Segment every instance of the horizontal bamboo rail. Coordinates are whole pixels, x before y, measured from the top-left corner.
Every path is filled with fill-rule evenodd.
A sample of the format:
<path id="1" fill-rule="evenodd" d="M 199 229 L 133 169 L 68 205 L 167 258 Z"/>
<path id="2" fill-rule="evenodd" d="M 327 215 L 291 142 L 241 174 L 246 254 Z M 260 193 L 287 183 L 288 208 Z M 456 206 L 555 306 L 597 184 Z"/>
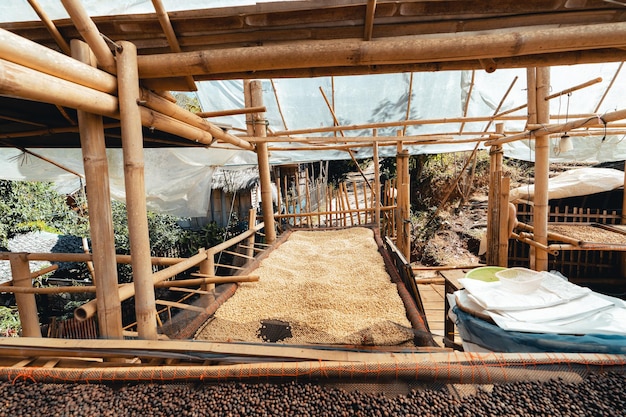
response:
<path id="1" fill-rule="evenodd" d="M 264 227 L 264 223 L 259 223 L 253 228 L 222 243 L 205 250 L 201 249 L 199 253 L 189 258 L 182 258 L 182 260 L 152 274 L 152 280 L 155 285 L 187 270 L 199 264 L 210 257 L 244 240 L 253 235 Z M 97 306 L 95 298 L 74 310 L 74 317 L 79 320 L 85 320 L 93 316 L 96 312 Z M 119 296 L 121 302 L 133 296 L 135 292 L 134 285 L 130 283 L 119 285 Z"/>
<path id="2" fill-rule="evenodd" d="M 202 112 L 194 113 L 198 116 L 202 118 L 208 118 L 226 116 L 243 114 L 260 113 L 265 113 L 267 110 L 265 106 L 256 106 L 254 107 L 248 107 L 240 109 L 234 109 L 217 111 L 207 112 Z"/>
<path id="3" fill-rule="evenodd" d="M 31 261 L 69 262 L 88 262 L 93 261 L 93 254 L 89 253 L 26 253 L 26 260 Z M 169 265 L 174 265 L 186 259 L 187 258 L 150 257 L 151 261 L 153 265 L 160 265 L 164 266 Z M 116 257 L 116 262 L 123 264 L 131 264 L 131 255 L 124 255 L 118 254 Z M 10 255 L 15 252 L 0 252 L 0 260 L 9 260 Z"/>
<path id="4" fill-rule="evenodd" d="M 398 38 L 380 38 L 373 42 L 357 40 L 329 40 L 225 49 L 215 49 L 174 54 L 144 55 L 138 58 L 140 78 L 155 78 L 197 75 L 275 70 L 388 65 L 414 63 L 428 63 L 446 61 L 458 61 L 552 53 L 605 48 L 619 48 L 625 46 L 626 22 L 529 30 L 450 34 L 435 36 L 409 36 Z"/>
<path id="5" fill-rule="evenodd" d="M 103 71 L 85 64 L 68 56 L 64 55 L 46 47 L 3 29 L 0 29 L 0 56 L 4 59 L 12 62 L 61 79 L 103 92 L 116 95 L 117 89 L 117 80 L 115 76 Z"/>
<path id="6" fill-rule="evenodd" d="M 259 280 L 259 276 L 204 276 L 204 274 L 196 273 L 191 273 L 191 276 L 198 276 L 202 278 L 194 279 L 187 279 L 171 281 L 165 281 L 154 284 L 156 288 L 167 288 L 179 286 L 181 287 L 188 286 L 195 286 L 205 284 L 217 284 L 237 282 L 255 282 Z"/>

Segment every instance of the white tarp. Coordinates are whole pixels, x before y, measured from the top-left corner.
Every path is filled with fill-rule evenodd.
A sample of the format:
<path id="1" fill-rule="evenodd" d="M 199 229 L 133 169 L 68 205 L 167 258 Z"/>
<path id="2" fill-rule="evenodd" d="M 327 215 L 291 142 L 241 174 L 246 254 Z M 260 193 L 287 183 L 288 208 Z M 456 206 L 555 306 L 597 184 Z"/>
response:
<path id="1" fill-rule="evenodd" d="M 549 179 L 548 184 L 548 199 L 556 199 L 593 194 L 608 191 L 622 187 L 624 184 L 624 172 L 616 169 L 606 168 L 592 168 L 588 167 L 569 170 Z M 518 199 L 533 200 L 535 185 L 525 185 L 511 190 L 509 194 L 509 200 L 514 201 Z"/>
<path id="2" fill-rule="evenodd" d="M 526 69 L 499 69 L 490 75 L 484 71 L 453 71 L 414 73 L 412 77 L 408 73 L 294 79 L 262 80 L 264 104 L 267 108 L 268 127 L 271 132 L 334 126 L 332 114 L 320 90 L 324 91 L 341 125 L 361 125 L 369 123 L 394 122 L 408 118 L 412 120 L 426 120 L 463 117 L 468 99 L 467 117 L 488 116 L 523 105 L 527 102 Z M 209 199 L 210 180 L 214 167 L 221 166 L 234 169 L 256 164 L 256 157 L 252 152 L 196 148 L 184 150 L 145 150 L 147 191 L 150 209 L 181 215 L 204 216 Z M 626 74 L 618 72 L 619 63 L 552 67 L 550 91 L 554 93 L 599 77 L 602 82 L 550 101 L 550 114 L 562 116 L 562 122 L 573 119 L 576 114 L 602 114 L 624 108 L 622 98 L 626 96 Z M 558 138 L 552 138 L 551 162 L 573 161 L 602 162 L 626 159 L 626 144 L 621 137 L 603 136 L 573 137 L 573 150 L 558 152 Z M 45 162 L 30 160 L 24 165 L 14 157 L 18 151 L 0 148 L 0 178 L 12 179 L 65 181 L 74 177 Z M 198 82 L 198 94 L 203 111 L 243 108 L 243 80 Z M 151 0 L 129 0 L 119 1 L 82 0 L 83 5 L 91 16 L 132 13 L 154 13 Z M 482 132 L 489 125 L 489 130 L 494 131 L 494 123 L 486 121 L 467 123 L 432 123 L 408 126 L 406 136 L 425 134 L 444 134 L 460 139 L 456 132 Z M 346 151 L 272 151 L 270 164 L 283 164 L 324 160 L 351 159 Z M 249 0 L 163 0 L 167 11 L 203 8 L 228 7 L 262 2 Z M 79 150 L 30 149 L 64 166 L 82 173 L 82 157 Z M 33 20 L 39 19 L 26 2 L 1 2 L 0 17 L 6 21 Z M 474 149 L 475 143 L 412 145 L 408 147 L 412 154 L 433 154 Z M 111 182 L 115 198 L 123 198 L 123 173 L 121 167 L 121 151 L 110 150 Z M 504 145 L 505 156 L 534 162 L 534 141 L 519 141 Z M 53 19 L 68 17 L 58 0 L 39 0 L 40 7 Z M 526 112 L 524 108 L 512 114 L 520 118 L 504 122 L 506 132 L 523 131 Z M 246 130 L 245 116 L 232 116 L 210 120 Z M 372 155 L 371 147 L 354 147 L 356 158 L 366 158 Z M 395 136 L 400 127 L 378 128 L 378 136 Z M 345 130 L 345 136 L 372 135 L 372 129 Z M 395 156 L 396 146 L 380 148 L 380 157 Z M 305 136 L 333 136 L 333 133 L 313 134 Z M 298 147 L 294 143 L 281 146 Z M 602 96 L 612 82 L 607 95 Z"/>

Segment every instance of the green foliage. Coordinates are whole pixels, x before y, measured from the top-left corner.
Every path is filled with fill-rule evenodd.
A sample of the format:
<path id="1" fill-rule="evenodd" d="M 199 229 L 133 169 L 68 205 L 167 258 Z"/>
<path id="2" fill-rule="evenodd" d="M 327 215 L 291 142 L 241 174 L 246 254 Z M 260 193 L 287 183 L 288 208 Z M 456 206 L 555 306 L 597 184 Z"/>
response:
<path id="1" fill-rule="evenodd" d="M 11 308 L 0 306 L 0 337 L 18 337 L 21 330 L 21 324 L 19 318 L 19 314 L 15 308 Z"/>
<path id="2" fill-rule="evenodd" d="M 201 230 L 186 230 L 180 237 L 180 247 L 181 251 L 184 255 L 182 256 L 190 256 L 197 253 L 200 248 L 208 248 L 220 243 L 224 240 L 226 232 L 224 228 L 218 226 L 214 221 L 205 225 Z"/>
<path id="3" fill-rule="evenodd" d="M 52 182 L 32 182 L 0 180 L 0 246 L 6 248 L 8 240 L 17 234 L 33 231 L 47 231 L 62 234 L 70 234 L 81 236 L 87 236 L 87 221 L 79 216 L 65 203 L 65 196 L 61 195 L 54 190 Z"/>
<path id="4" fill-rule="evenodd" d="M 198 98 L 195 93 L 185 93 L 179 92 L 181 93 L 175 93 L 173 94 L 176 100 L 177 105 L 193 113 L 197 113 L 202 111 L 200 103 Z"/>

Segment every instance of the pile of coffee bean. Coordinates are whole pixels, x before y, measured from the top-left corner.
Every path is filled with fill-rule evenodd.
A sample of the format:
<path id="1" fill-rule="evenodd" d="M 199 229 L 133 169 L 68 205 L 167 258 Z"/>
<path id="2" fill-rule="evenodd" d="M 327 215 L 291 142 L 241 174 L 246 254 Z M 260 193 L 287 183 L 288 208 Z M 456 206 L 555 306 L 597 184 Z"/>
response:
<path id="1" fill-rule="evenodd" d="M 452 395 L 445 390 L 414 390 L 405 395 L 388 396 L 340 389 L 306 382 L 266 383 L 172 384 L 141 383 L 120 385 L 98 384 L 70 384 L 38 383 L 28 380 L 0 381 L 0 417 L 49 416 L 69 417 L 78 416 L 221 416 L 466 416 L 471 417 L 494 416 L 626 416 L 626 375 L 620 372 L 591 373 L 581 383 L 571 383 L 559 380 L 544 382 L 520 382 L 496 385 L 489 390 L 478 390 L 476 394 L 462 397 Z"/>

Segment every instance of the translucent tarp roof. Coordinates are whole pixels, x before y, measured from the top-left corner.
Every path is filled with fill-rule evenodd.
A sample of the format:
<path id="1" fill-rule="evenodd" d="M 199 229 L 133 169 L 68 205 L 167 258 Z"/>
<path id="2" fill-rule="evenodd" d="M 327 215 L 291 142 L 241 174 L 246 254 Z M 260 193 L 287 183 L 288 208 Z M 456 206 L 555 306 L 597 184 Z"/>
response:
<path id="1" fill-rule="evenodd" d="M 151 0 L 80 0 L 90 16 L 102 16 L 132 14 L 154 13 L 155 9 Z M 243 6 L 269 2 L 273 0 L 161 0 L 164 7 L 168 12 L 213 8 Z M 0 22 L 38 21 L 38 17 L 26 0 L 9 0 L 0 3 Z M 70 18 L 60 0 L 38 0 L 37 2 L 51 20 Z"/>
<path id="2" fill-rule="evenodd" d="M 289 79 L 262 80 L 264 104 L 267 108 L 268 128 L 273 132 L 333 126 L 334 121 L 325 94 L 340 124 L 346 126 L 409 120 L 426 120 L 464 117 L 489 116 L 527 103 L 526 69 L 499 69 L 492 73 L 481 71 L 454 71 Z M 234 169 L 256 164 L 256 156 L 253 152 L 228 149 L 222 145 L 207 149 L 145 149 L 148 204 L 150 209 L 185 216 L 203 216 L 208 208 L 211 178 L 216 167 L 223 166 Z M 618 63 L 552 67 L 550 91 L 555 93 L 600 77 L 602 82 L 550 101 L 550 114 L 562 116 L 561 121 L 572 120 L 578 114 L 602 114 L 624 108 L 623 99 L 626 95 L 626 74 L 622 73 Z M 626 159 L 624 136 L 597 135 L 573 136 L 574 148 L 567 152 L 558 152 L 558 137 L 552 139 L 551 161 L 569 161 L 600 162 Z M 77 181 L 75 176 L 34 157 L 15 158 L 21 151 L 3 148 L 0 155 L 2 178 L 63 181 L 70 179 L 74 187 Z M 204 111 L 244 108 L 243 80 L 197 82 L 198 97 Z M 113 1 L 83 0 L 83 4 L 91 16 L 140 13 L 155 13 L 151 0 L 117 0 Z M 483 132 L 489 121 L 468 123 L 432 123 L 407 127 L 405 136 L 446 133 L 457 139 L 468 138 L 452 134 L 463 128 L 463 132 Z M 348 152 L 337 150 L 311 151 L 275 151 L 271 152 L 270 163 L 279 164 L 350 158 Z M 210 0 L 163 0 L 164 8 L 169 11 L 249 5 L 266 1 Z M 83 172 L 81 150 L 30 149 L 36 153 L 78 172 Z M 26 0 L 0 3 L 0 21 L 39 20 Z M 122 151 L 110 149 L 109 153 L 112 194 L 119 199 L 124 199 Z M 450 144 L 410 145 L 410 153 L 439 153 L 474 149 L 475 142 Z M 505 155 L 520 159 L 534 161 L 533 141 L 519 141 L 505 145 Z M 40 4 L 51 19 L 68 18 L 60 0 L 38 0 Z M 514 132 L 524 130 L 526 108 L 511 114 L 521 119 L 505 121 L 505 131 Z M 210 119 L 242 130 L 246 127 L 244 115 Z M 395 136 L 401 126 L 378 128 L 377 136 Z M 345 136 L 372 136 L 372 129 L 345 130 Z M 371 147 L 354 147 L 356 158 L 371 157 Z M 396 146 L 381 147 L 381 156 L 395 156 Z M 306 136 L 335 136 L 327 132 L 306 134 Z M 297 147 L 296 143 L 271 145 Z M 488 131 L 495 130 L 492 122 Z"/>

